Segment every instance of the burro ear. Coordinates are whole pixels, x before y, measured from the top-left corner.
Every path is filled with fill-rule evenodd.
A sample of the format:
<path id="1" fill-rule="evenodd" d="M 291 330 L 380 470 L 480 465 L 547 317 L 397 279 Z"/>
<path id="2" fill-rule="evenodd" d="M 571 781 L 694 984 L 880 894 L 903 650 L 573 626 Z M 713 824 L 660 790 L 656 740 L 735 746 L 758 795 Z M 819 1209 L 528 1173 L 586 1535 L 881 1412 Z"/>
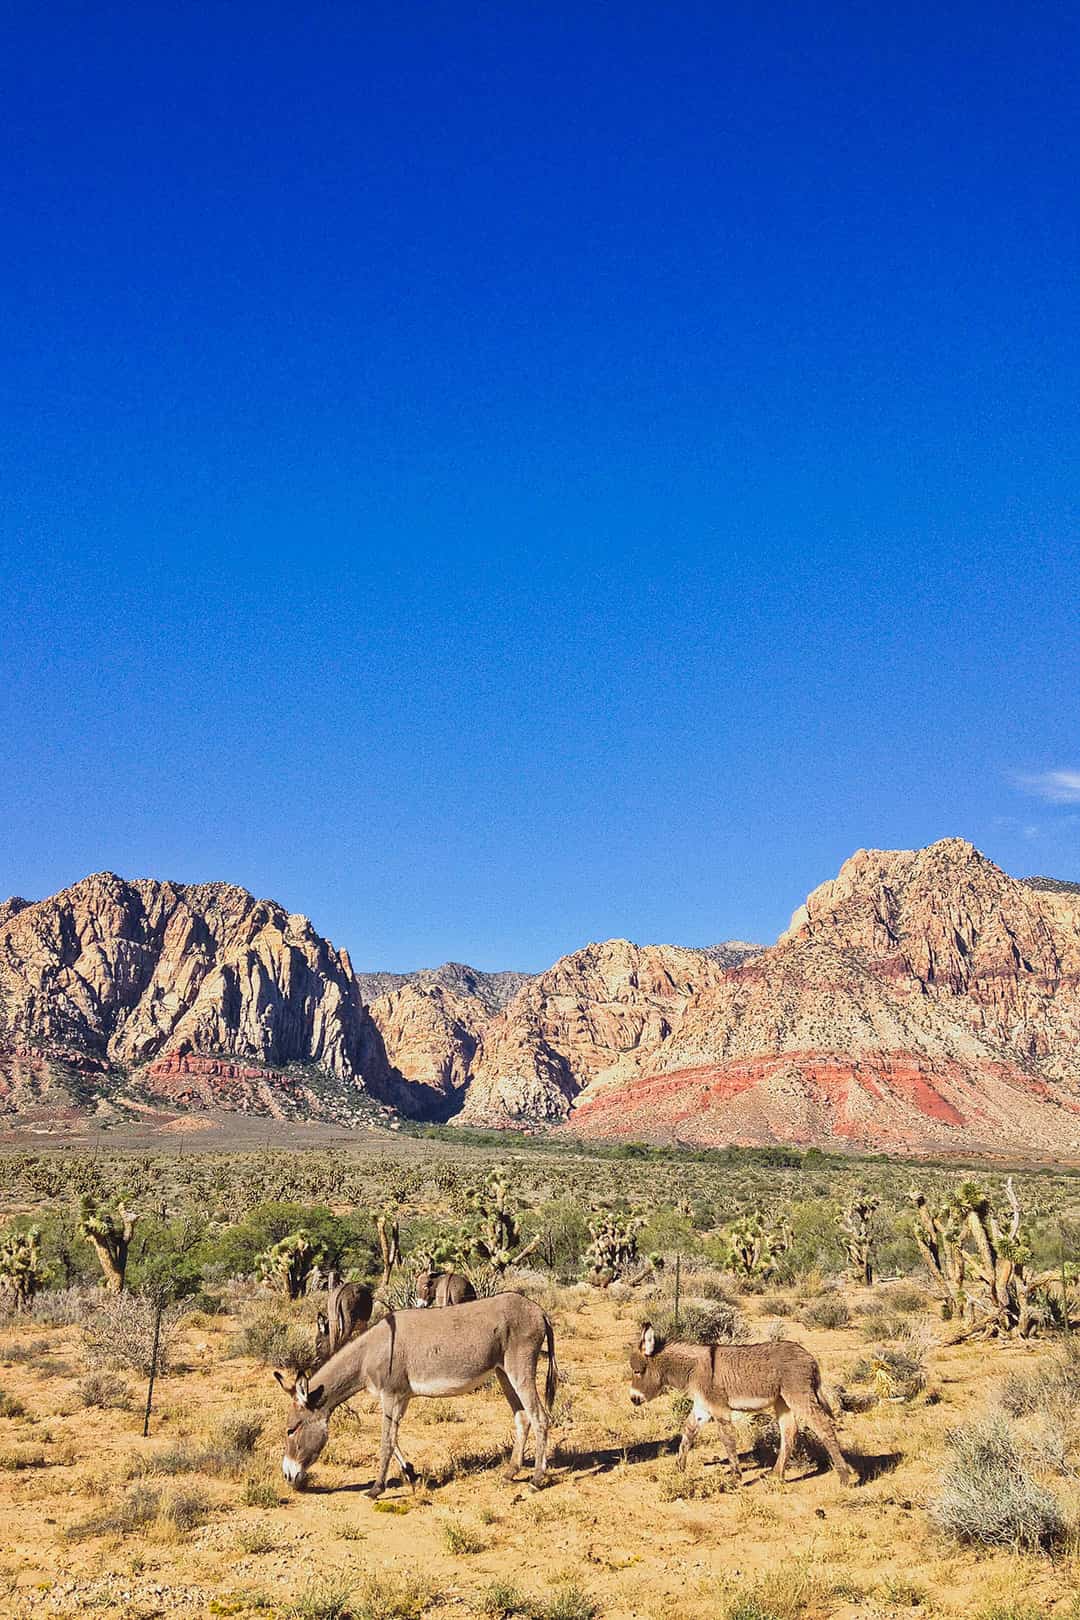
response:
<path id="1" fill-rule="evenodd" d="M 656 1335 L 653 1326 L 649 1323 L 644 1323 L 640 1343 L 640 1349 L 646 1357 L 654 1355 L 656 1348 Z"/>
<path id="2" fill-rule="evenodd" d="M 321 1311 L 317 1313 L 317 1330 L 320 1335 L 327 1335 L 329 1331 L 329 1326 L 328 1319 L 325 1313 Z"/>
<path id="3" fill-rule="evenodd" d="M 274 1378 L 282 1389 L 292 1398 L 295 1394 L 295 1383 L 288 1382 L 286 1374 L 276 1368 L 273 1373 Z"/>
<path id="4" fill-rule="evenodd" d="M 294 1397 L 298 1405 L 307 1410 L 315 1411 L 320 1405 L 324 1397 L 324 1386 L 320 1385 L 311 1389 L 307 1375 L 301 1375 L 297 1380 L 294 1393 Z"/>

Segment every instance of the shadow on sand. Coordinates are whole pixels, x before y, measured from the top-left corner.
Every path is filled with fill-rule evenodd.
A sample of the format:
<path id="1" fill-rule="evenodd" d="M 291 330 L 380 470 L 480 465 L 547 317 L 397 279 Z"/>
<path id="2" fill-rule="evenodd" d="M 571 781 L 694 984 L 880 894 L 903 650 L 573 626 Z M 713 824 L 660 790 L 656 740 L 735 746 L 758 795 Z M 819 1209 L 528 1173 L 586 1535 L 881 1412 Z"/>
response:
<path id="1" fill-rule="evenodd" d="M 594 1449 L 555 1448 L 551 1457 L 551 1486 L 574 1476 L 608 1473 L 621 1465 L 645 1464 L 676 1455 L 679 1436 Z M 387 1498 L 400 1500 L 402 1491 L 409 1496 L 418 1485 L 435 1491 L 460 1478 L 504 1469 L 507 1458 L 484 1451 L 460 1457 L 444 1468 L 418 1475 L 414 1481 L 403 1480 L 399 1474 L 391 1475 L 386 1488 Z M 826 1473 L 832 1468 L 824 1449 L 809 1434 L 801 1437 L 802 1456 L 795 1454 L 787 1477 L 789 1484 Z M 862 1485 L 892 1473 L 903 1459 L 903 1452 L 869 1454 L 847 1449 L 846 1454 Z M 303 1488 L 308 1494 L 367 1493 L 373 1483 L 372 1479 L 330 1486 L 311 1482 Z M 741 1457 L 744 1466 L 757 1464 L 765 1473 L 771 1469 L 776 1459 L 775 1449 L 759 1443 Z M 728 1467 L 727 1458 L 703 1456 L 704 1467 Z M 509 1484 L 528 1484 L 529 1464 Z"/>

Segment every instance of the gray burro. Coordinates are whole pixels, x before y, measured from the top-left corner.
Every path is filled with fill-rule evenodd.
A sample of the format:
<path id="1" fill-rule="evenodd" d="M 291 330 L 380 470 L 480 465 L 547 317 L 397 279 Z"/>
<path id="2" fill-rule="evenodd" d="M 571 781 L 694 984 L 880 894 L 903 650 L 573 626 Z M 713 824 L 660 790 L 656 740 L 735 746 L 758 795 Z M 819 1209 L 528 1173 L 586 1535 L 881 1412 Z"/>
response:
<path id="1" fill-rule="evenodd" d="M 397 1445 L 399 1424 L 412 1398 L 451 1398 L 477 1389 L 494 1373 L 513 1413 L 515 1440 L 506 1475 L 511 1478 L 523 1467 L 526 1441 L 531 1429 L 535 1447 L 534 1486 L 541 1487 L 546 1479 L 550 1410 L 558 1384 L 553 1326 L 538 1304 L 510 1291 L 443 1310 L 415 1309 L 392 1311 L 336 1351 L 319 1370 L 290 1384 L 279 1370 L 273 1376 L 292 1398 L 282 1470 L 287 1482 L 299 1488 L 327 1443 L 332 1412 L 360 1390 L 379 1398 L 383 1415 L 378 1474 L 369 1494 L 377 1498 L 383 1491 L 392 1454 L 410 1482 L 416 1477 Z M 543 1401 L 539 1397 L 536 1381 L 539 1358 L 545 1348 L 549 1359 Z"/>
<path id="2" fill-rule="evenodd" d="M 856 1476 L 839 1447 L 832 1419 L 822 1396 L 820 1368 L 814 1356 L 798 1343 L 781 1340 L 743 1345 L 704 1346 L 676 1343 L 664 1346 L 649 1323 L 643 1327 L 639 1350 L 631 1355 L 631 1402 L 640 1405 L 667 1391 L 684 1392 L 693 1403 L 683 1431 L 678 1454 L 679 1467 L 684 1467 L 687 1455 L 702 1425 L 715 1420 L 726 1448 L 737 1484 L 740 1477 L 733 1413 L 769 1412 L 777 1417 L 780 1434 L 780 1451 L 774 1471 L 781 1482 L 801 1423 L 817 1434 L 844 1484 L 857 1484 Z"/>

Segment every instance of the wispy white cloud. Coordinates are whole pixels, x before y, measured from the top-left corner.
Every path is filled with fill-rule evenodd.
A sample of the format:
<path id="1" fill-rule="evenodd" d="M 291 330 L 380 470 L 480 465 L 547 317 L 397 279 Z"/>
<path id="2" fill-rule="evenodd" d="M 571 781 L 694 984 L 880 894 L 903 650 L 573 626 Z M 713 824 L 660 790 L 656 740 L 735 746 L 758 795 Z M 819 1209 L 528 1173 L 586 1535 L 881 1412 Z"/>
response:
<path id="1" fill-rule="evenodd" d="M 1015 779 L 1018 785 L 1048 802 L 1066 804 L 1080 804 L 1080 768 L 1062 768 L 1033 774 L 1020 774 Z"/>

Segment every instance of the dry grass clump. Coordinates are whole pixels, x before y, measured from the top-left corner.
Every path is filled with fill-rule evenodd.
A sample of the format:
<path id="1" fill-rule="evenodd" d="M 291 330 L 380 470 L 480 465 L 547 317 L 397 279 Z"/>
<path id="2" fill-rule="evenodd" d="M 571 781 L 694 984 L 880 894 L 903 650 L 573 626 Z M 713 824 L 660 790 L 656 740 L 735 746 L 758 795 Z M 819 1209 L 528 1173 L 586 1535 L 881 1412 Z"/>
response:
<path id="1" fill-rule="evenodd" d="M 450 1519 L 443 1525 L 442 1532 L 443 1541 L 448 1551 L 455 1556 L 473 1555 L 483 1551 L 486 1544 L 478 1534 L 459 1519 Z"/>
<path id="2" fill-rule="evenodd" d="M 238 1414 L 224 1420 L 200 1443 L 181 1441 L 147 1457 L 136 1459 L 133 1471 L 141 1474 L 160 1475 L 174 1475 L 184 1473 L 200 1473 L 218 1477 L 236 1478 L 248 1469 L 265 1422 L 261 1413 L 250 1412 Z"/>
<path id="3" fill-rule="evenodd" d="M 48 1339 L 33 1339 L 26 1342 L 15 1340 L 0 1346 L 0 1364 L 13 1365 L 42 1366 L 50 1362 L 52 1348 Z"/>
<path id="4" fill-rule="evenodd" d="M 961 1541 L 1029 1551 L 1049 1550 L 1062 1542 L 1068 1531 L 1068 1520 L 1057 1496 L 1033 1477 L 1023 1450 L 1007 1418 L 998 1412 L 962 1423 L 947 1436 L 951 1459 L 929 1508 L 931 1520 L 941 1529 Z"/>
<path id="5" fill-rule="evenodd" d="M 311 1582 L 284 1613 L 288 1620 L 420 1620 L 438 1602 L 438 1593 L 430 1581 L 421 1575 L 381 1576 L 372 1574 L 357 1588 L 341 1578 Z"/>
<path id="6" fill-rule="evenodd" d="M 161 1504 L 161 1491 L 139 1484 L 119 1503 L 111 1505 L 76 1521 L 62 1532 L 64 1539 L 77 1542 L 110 1534 L 125 1536 L 143 1530 L 157 1517 Z"/>
<path id="7" fill-rule="evenodd" d="M 686 1469 L 680 1469 L 675 1459 L 670 1459 L 660 1467 L 657 1489 L 659 1500 L 665 1502 L 688 1501 L 708 1501 L 726 1493 L 734 1488 L 729 1469 L 726 1464 L 705 1469 L 702 1465 L 691 1462 Z"/>
<path id="8" fill-rule="evenodd" d="M 122 1501 L 104 1508 L 70 1525 L 62 1534 L 67 1541 L 82 1541 L 107 1535 L 126 1536 L 143 1533 L 152 1524 L 157 1523 L 164 1530 L 183 1535 L 204 1523 L 210 1512 L 210 1504 L 204 1493 L 190 1487 L 165 1498 L 158 1489 L 141 1484 L 135 1486 Z"/>
<path id="9" fill-rule="evenodd" d="M 79 1381 L 70 1402 L 70 1409 L 130 1410 L 132 1403 L 132 1393 L 128 1385 L 111 1374 L 101 1370 L 88 1372 Z"/>
<path id="10" fill-rule="evenodd" d="M 882 1294 L 889 1309 L 900 1314 L 910 1314 L 925 1310 L 929 1304 L 925 1292 L 909 1281 L 902 1280 L 897 1282 L 882 1285 Z"/>
<path id="11" fill-rule="evenodd" d="M 163 1523 L 170 1525 L 183 1534 L 202 1525 L 210 1513 L 210 1503 L 203 1492 L 195 1488 L 188 1488 L 172 1495 L 163 1505 L 159 1516 Z"/>
<path id="12" fill-rule="evenodd" d="M 20 1400 L 0 1390 L 0 1416 L 15 1419 L 26 1416 L 26 1408 Z"/>
<path id="13" fill-rule="evenodd" d="M 47 1461 L 44 1449 L 39 1446 L 16 1451 L 0 1451 L 0 1472 L 16 1472 L 45 1467 Z"/>
<path id="14" fill-rule="evenodd" d="M 806 1326 L 829 1330 L 835 1330 L 849 1326 L 851 1319 L 851 1313 L 847 1302 L 839 1291 L 830 1290 L 803 1305 L 800 1314 L 800 1319 Z"/>
<path id="15" fill-rule="evenodd" d="M 242 1500 L 244 1505 L 266 1509 L 274 1508 L 281 1505 L 281 1497 L 275 1485 L 268 1480 L 251 1476 L 245 1482 Z"/>
<path id="16" fill-rule="evenodd" d="M 1033 1371 L 1011 1371 L 1003 1381 L 997 1398 L 1005 1413 L 1019 1417 L 1035 1412 L 1080 1410 L 1080 1343 L 1070 1340 L 1053 1358 Z"/>
<path id="17" fill-rule="evenodd" d="M 480 1613 L 490 1620 L 515 1620 L 518 1616 L 525 1620 L 594 1620 L 600 1613 L 600 1604 L 575 1582 L 567 1580 L 557 1584 L 547 1599 L 529 1596 L 510 1583 L 498 1582 L 489 1587 L 480 1600 Z"/>
<path id="18" fill-rule="evenodd" d="M 149 1375 L 155 1336 L 156 1307 L 150 1299 L 128 1292 L 99 1295 L 97 1309 L 83 1324 L 83 1354 L 86 1364 L 92 1368 L 124 1368 L 145 1377 Z M 184 1313 L 180 1306 L 167 1307 L 162 1316 L 158 1340 L 157 1369 L 161 1377 L 169 1372 L 178 1329 Z"/>

